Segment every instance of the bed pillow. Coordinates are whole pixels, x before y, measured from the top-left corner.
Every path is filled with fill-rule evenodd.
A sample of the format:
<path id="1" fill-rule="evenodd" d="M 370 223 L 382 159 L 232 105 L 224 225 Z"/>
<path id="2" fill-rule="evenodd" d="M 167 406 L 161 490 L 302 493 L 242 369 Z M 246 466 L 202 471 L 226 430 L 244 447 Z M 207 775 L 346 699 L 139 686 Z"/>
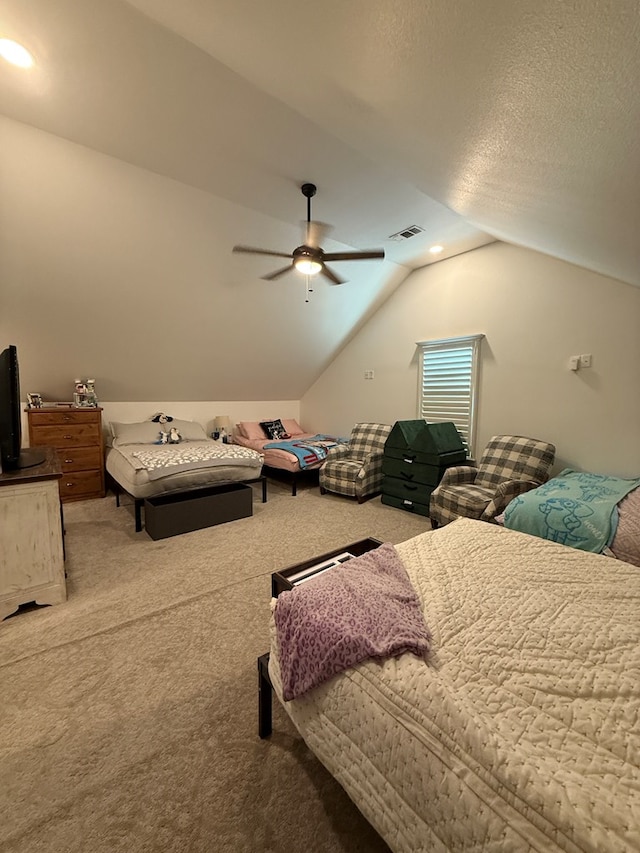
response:
<path id="1" fill-rule="evenodd" d="M 206 433 L 201 425 L 195 422 L 173 419 L 168 426 L 149 421 L 134 423 L 127 423 L 111 422 L 110 427 L 113 438 L 112 446 L 123 446 L 133 444 L 157 444 L 160 430 L 168 431 L 167 426 L 177 427 L 183 441 L 208 439 Z"/>
<path id="2" fill-rule="evenodd" d="M 157 441 L 161 425 L 148 421 L 137 423 L 129 423 L 111 422 L 110 425 L 113 446 L 122 446 L 132 444 L 151 444 Z"/>
<path id="3" fill-rule="evenodd" d="M 251 440 L 263 440 L 267 437 L 264 431 L 258 422 L 254 422 L 242 421 L 237 424 L 236 428 L 239 434 L 245 438 Z"/>
<path id="4" fill-rule="evenodd" d="M 174 418 L 172 421 L 164 426 L 165 431 L 172 427 L 177 428 L 181 436 L 182 441 L 187 441 L 206 440 L 208 437 L 202 425 L 197 422 L 184 420 L 179 420 Z"/>
<path id="5" fill-rule="evenodd" d="M 289 435 L 291 437 L 304 434 L 304 432 L 298 423 L 295 419 L 281 419 L 283 425 L 285 430 Z"/>
<path id="6" fill-rule="evenodd" d="M 280 419 L 274 419 L 276 420 L 260 422 L 260 425 L 264 430 L 270 439 L 277 440 L 285 439 L 290 437 Z"/>
<path id="7" fill-rule="evenodd" d="M 640 487 L 633 490 L 617 505 L 618 515 L 618 522 L 617 529 L 610 548 L 615 557 L 640 567 Z"/>

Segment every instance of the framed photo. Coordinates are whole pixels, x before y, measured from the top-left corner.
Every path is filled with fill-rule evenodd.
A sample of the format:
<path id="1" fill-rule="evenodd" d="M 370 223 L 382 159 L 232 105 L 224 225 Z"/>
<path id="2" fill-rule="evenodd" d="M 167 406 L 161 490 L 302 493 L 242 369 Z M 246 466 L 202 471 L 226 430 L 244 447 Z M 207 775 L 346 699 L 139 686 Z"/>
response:
<path id="1" fill-rule="evenodd" d="M 42 399 L 40 393 L 27 393 L 28 408 L 42 408 Z"/>

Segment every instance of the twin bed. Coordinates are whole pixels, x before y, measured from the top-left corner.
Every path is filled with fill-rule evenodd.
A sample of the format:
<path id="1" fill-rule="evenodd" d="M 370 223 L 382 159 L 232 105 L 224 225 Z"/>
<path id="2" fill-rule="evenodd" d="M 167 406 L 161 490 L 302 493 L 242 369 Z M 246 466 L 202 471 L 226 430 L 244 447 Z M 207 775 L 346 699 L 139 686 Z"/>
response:
<path id="1" fill-rule="evenodd" d="M 142 531 L 141 509 L 144 499 L 160 495 L 197 489 L 225 483 L 262 481 L 262 500 L 266 502 L 266 482 L 262 476 L 263 456 L 259 453 L 250 449 L 214 441 L 207 436 L 202 426 L 194 421 L 174 420 L 168 425 L 177 428 L 182 440 L 177 444 L 158 444 L 162 425 L 151 421 L 136 423 L 110 423 L 111 436 L 107 446 L 105 466 L 114 484 L 118 503 L 120 491 L 124 491 L 134 499 L 136 532 Z"/>
<path id="2" fill-rule="evenodd" d="M 273 687 L 304 740 L 396 853 L 448 851 L 640 851 L 640 569 L 628 563 L 483 522 L 461 519 L 395 546 L 432 637 L 426 657 L 409 652 L 384 659 L 368 658 L 291 700 L 284 702 L 280 662 L 291 658 L 272 618 L 269 675 Z M 322 582 L 323 575 L 275 598 L 271 605 Z M 347 628 L 327 653 L 339 657 L 349 636 Z M 330 572 L 349 572 L 349 562 Z"/>
<path id="3" fill-rule="evenodd" d="M 271 473 L 284 472 L 291 482 L 292 496 L 296 495 L 299 478 L 316 474 L 324 462 L 328 449 L 345 440 L 330 436 L 305 433 L 295 419 L 279 419 L 272 421 L 252 422 L 243 420 L 237 424 L 233 436 L 233 443 L 251 449 L 263 455 L 265 469 Z"/>

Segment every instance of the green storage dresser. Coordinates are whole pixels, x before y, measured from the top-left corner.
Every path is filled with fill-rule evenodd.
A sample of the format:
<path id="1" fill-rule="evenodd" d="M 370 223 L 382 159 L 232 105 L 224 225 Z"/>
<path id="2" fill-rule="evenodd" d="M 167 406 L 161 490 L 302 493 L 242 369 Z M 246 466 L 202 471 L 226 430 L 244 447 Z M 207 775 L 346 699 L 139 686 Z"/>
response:
<path id="1" fill-rule="evenodd" d="M 440 481 L 444 472 L 448 467 L 466 463 L 466 451 L 455 425 L 451 422 L 430 424 L 421 419 L 395 422 L 386 442 L 382 467 L 382 503 L 429 517 L 429 502 L 431 493 Z"/>

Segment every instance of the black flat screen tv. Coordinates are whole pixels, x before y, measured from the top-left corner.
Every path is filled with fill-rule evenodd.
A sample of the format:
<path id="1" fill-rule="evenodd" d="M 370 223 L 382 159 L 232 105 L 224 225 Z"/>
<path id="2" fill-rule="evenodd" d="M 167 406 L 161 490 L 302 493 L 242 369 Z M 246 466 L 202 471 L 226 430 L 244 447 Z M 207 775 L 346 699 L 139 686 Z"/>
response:
<path id="1" fill-rule="evenodd" d="M 10 345 L 0 355 L 0 462 L 2 472 L 32 467 L 43 463 L 45 458 L 45 451 L 40 448 L 21 448 L 21 408 L 17 347 Z"/>

